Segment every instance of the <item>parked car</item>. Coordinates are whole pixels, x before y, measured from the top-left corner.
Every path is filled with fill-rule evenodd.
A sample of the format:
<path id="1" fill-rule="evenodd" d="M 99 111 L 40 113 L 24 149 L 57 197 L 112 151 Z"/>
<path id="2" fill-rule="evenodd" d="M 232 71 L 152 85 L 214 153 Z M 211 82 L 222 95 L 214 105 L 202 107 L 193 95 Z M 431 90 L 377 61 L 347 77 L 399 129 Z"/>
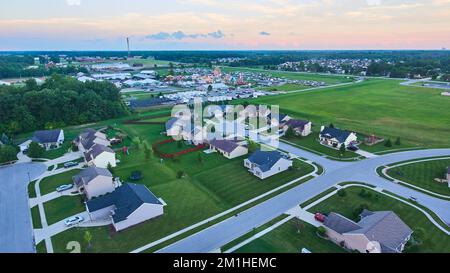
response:
<path id="1" fill-rule="evenodd" d="M 73 188 L 73 184 L 65 184 L 67 185 L 62 185 L 56 188 L 57 193 L 58 192 L 62 192 L 67 190 Z"/>
<path id="2" fill-rule="evenodd" d="M 77 162 L 68 162 L 64 163 L 64 168 L 69 168 L 75 166 L 79 165 L 78 164 Z"/>
<path id="3" fill-rule="evenodd" d="M 354 152 L 359 150 L 360 149 L 356 146 L 349 146 L 346 148 L 350 151 L 353 151 Z"/>
<path id="4" fill-rule="evenodd" d="M 314 216 L 315 220 L 322 223 L 325 221 L 326 217 L 326 216 L 320 213 L 316 213 Z"/>
<path id="5" fill-rule="evenodd" d="M 23 154 L 27 154 L 28 152 L 28 147 L 26 150 L 25 148 L 22 152 Z"/>
<path id="6" fill-rule="evenodd" d="M 411 196 L 408 198 L 412 201 L 417 202 L 418 199 L 415 197 Z"/>
<path id="7" fill-rule="evenodd" d="M 64 222 L 67 227 L 72 226 L 80 223 L 84 221 L 84 218 L 81 216 L 75 216 L 73 217 L 67 218 Z"/>

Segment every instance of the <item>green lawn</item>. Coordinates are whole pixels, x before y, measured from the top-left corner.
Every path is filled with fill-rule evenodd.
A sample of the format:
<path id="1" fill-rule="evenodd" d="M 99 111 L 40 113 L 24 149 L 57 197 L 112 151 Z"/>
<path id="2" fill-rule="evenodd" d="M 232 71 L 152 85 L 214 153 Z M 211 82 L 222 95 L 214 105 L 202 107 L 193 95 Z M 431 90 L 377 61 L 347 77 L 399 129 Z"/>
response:
<path id="1" fill-rule="evenodd" d="M 345 253 L 346 251 L 331 242 L 317 236 L 316 233 L 317 228 L 305 222 L 301 222 L 300 229 L 300 233 L 298 232 L 299 228 L 298 221 L 300 220 L 292 219 L 291 220 L 282 225 L 261 237 L 253 241 L 237 250 L 236 253 L 300 253 L 302 248 L 306 248 L 314 253 Z"/>
<path id="2" fill-rule="evenodd" d="M 39 186 L 40 186 L 41 195 L 44 195 L 52 192 L 55 191 L 58 186 L 66 184 L 73 184 L 72 177 L 78 174 L 81 170 L 72 170 L 66 172 L 48 177 L 42 179 Z"/>
<path id="3" fill-rule="evenodd" d="M 425 237 L 422 245 L 412 247 L 407 249 L 408 252 L 424 252 L 428 253 L 437 252 L 450 252 L 450 237 L 433 225 L 423 213 L 412 207 L 397 200 L 366 188 L 364 188 L 366 192 L 371 192 L 371 197 L 361 197 L 359 194 L 362 188 L 360 187 L 351 187 L 346 189 L 347 194 L 344 198 L 335 195 L 308 210 L 313 213 L 317 212 L 321 212 L 326 214 L 330 212 L 337 212 L 355 221 L 359 221 L 358 216 L 362 205 L 373 211 L 382 211 L 388 210 L 393 211 L 413 230 L 423 229 L 425 232 Z"/>
<path id="4" fill-rule="evenodd" d="M 71 140 L 66 140 L 59 148 L 45 151 L 42 157 L 42 158 L 53 159 L 60 157 L 66 153 L 67 153 L 70 148 L 71 148 L 72 144 L 71 145 Z"/>
<path id="5" fill-rule="evenodd" d="M 81 213 L 86 210 L 85 205 L 83 201 L 81 194 L 80 196 L 62 196 L 45 203 L 44 204 L 44 208 L 48 225 L 50 225 L 67 218 L 75 214 Z"/>
<path id="6" fill-rule="evenodd" d="M 310 80 L 315 81 L 324 82 L 328 84 L 335 84 L 353 81 L 353 77 L 342 76 L 332 75 L 324 75 L 312 73 L 292 72 L 267 70 L 250 68 L 236 67 L 223 67 L 222 70 L 224 72 L 229 72 L 238 71 L 247 72 L 264 73 L 276 77 L 285 78 L 295 80 Z"/>
<path id="7" fill-rule="evenodd" d="M 436 178 L 440 178 L 441 179 L 446 178 L 447 168 L 450 167 L 450 159 L 445 160 L 437 160 L 415 163 L 405 165 L 393 168 L 388 170 L 388 174 L 392 177 L 400 180 L 440 194 L 450 195 L 450 188 L 448 183 L 439 183 L 433 180 Z"/>
<path id="8" fill-rule="evenodd" d="M 38 244 L 36 246 L 36 252 L 39 253 L 47 253 L 46 244 L 45 246 L 45 241 L 43 240 Z"/>
<path id="9" fill-rule="evenodd" d="M 33 181 L 29 183 L 27 187 L 28 187 L 28 192 L 29 198 L 35 198 L 36 196 L 35 185 L 36 181 Z"/>
<path id="10" fill-rule="evenodd" d="M 263 87 L 261 90 L 272 91 L 276 92 L 277 91 L 291 91 L 302 90 L 310 88 L 312 88 L 311 86 L 296 84 L 284 84 L 280 86 Z"/>
<path id="11" fill-rule="evenodd" d="M 447 110 L 450 106 L 450 98 L 444 97 L 440 95 L 441 90 L 399 85 L 400 81 L 392 80 L 371 79 L 361 83 L 339 87 L 332 87 L 320 90 L 273 96 L 262 97 L 248 102 L 255 103 L 279 105 L 281 112 L 300 118 L 311 120 L 319 129 L 321 125 L 327 125 L 331 122 L 337 127 L 355 131 L 365 135 L 373 134 L 385 138 L 390 138 L 393 142 L 399 136 L 404 145 L 410 147 L 420 146 L 425 147 L 450 147 L 450 128 L 446 125 L 450 124 L 450 116 Z"/>
<path id="12" fill-rule="evenodd" d="M 37 205 L 32 208 L 31 209 L 31 214 L 32 218 L 33 228 L 36 229 L 42 228 L 42 225 L 40 217 L 39 209 Z"/>

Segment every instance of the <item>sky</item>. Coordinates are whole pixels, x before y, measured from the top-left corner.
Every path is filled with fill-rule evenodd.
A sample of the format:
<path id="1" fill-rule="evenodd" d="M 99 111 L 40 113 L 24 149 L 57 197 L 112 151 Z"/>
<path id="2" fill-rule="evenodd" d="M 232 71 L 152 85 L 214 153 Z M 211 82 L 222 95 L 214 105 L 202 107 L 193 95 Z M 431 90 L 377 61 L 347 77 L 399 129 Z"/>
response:
<path id="1" fill-rule="evenodd" d="M 42 0 L 19 0 L 9 1 L 1 0 L 0 5 L 0 50 L 126 50 L 126 37 L 130 37 L 132 50 L 287 50 L 380 49 L 433 49 L 450 48 L 450 0 L 245 0 Z"/>

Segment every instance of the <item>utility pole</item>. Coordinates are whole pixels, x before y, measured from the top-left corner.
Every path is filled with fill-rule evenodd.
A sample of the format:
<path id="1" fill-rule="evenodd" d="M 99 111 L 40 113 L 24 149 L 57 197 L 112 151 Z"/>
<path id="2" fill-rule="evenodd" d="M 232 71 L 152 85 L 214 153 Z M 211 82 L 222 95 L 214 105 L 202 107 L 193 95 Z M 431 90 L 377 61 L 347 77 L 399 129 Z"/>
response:
<path id="1" fill-rule="evenodd" d="M 125 39 L 127 40 L 127 44 L 128 58 L 129 60 L 131 58 L 130 47 L 130 38 L 128 37 Z"/>

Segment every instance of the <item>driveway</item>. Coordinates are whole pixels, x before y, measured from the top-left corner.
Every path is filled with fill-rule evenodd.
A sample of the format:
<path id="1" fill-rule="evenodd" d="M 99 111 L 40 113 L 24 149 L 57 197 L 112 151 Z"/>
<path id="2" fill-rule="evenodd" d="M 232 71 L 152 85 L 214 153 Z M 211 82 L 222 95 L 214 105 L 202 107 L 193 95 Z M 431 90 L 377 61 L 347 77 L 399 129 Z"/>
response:
<path id="1" fill-rule="evenodd" d="M 27 253 L 34 252 L 33 234 L 30 209 L 29 208 L 27 186 L 30 180 L 34 180 L 47 170 L 46 165 L 41 163 L 20 163 L 15 165 L 0 167 L 0 172 L 0 253 L 11 252 Z"/>
<path id="2" fill-rule="evenodd" d="M 162 249 L 157 252 L 166 253 L 206 253 L 214 250 L 264 224 L 299 204 L 308 200 L 340 182 L 353 181 L 365 182 L 387 190 L 403 197 L 415 196 L 419 203 L 434 211 L 444 222 L 450 223 L 450 202 L 423 194 L 414 190 L 391 182 L 380 177 L 376 173 L 376 167 L 397 162 L 419 158 L 450 155 L 450 149 L 435 149 L 433 150 L 426 150 L 410 151 L 385 155 L 351 163 L 340 164 L 325 162 L 323 158 L 319 159 L 329 168 L 323 175 L 313 179 L 255 206 L 241 213 L 237 216 L 229 218 L 222 222 L 212 226 Z M 296 150 L 294 146 L 290 151 L 295 154 Z"/>

